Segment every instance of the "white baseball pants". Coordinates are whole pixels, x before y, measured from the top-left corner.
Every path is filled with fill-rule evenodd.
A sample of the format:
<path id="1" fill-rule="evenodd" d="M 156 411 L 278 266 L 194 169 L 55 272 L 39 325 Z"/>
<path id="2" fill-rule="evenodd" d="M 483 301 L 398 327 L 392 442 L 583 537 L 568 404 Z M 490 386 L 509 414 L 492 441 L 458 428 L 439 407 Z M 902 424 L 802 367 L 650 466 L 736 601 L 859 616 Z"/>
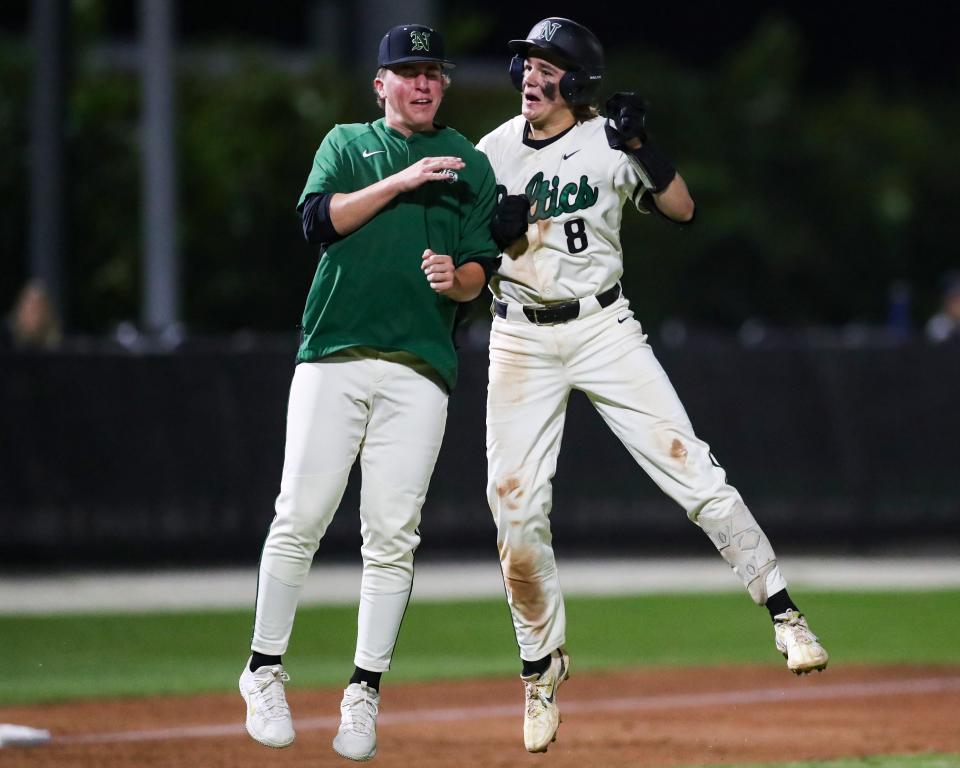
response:
<path id="1" fill-rule="evenodd" d="M 649 345 L 625 298 L 602 310 L 593 298 L 582 300 L 581 317 L 563 324 L 534 326 L 512 305 L 506 319 L 494 316 L 491 333 L 487 414 L 488 501 L 497 525 L 501 565 L 522 660 L 538 661 L 565 643 L 565 612 L 551 540 L 552 479 L 555 474 L 569 394 L 574 388 L 583 391 L 608 425 L 654 482 L 683 507 L 690 519 L 705 530 L 759 603 L 786 586 L 768 542 L 735 488 L 727 483 L 725 472 L 712 458 L 708 444 L 697 438 L 679 398 Z M 740 548 L 729 546 L 730 533 Z M 760 551 L 759 568 L 752 553 Z"/>
<path id="2" fill-rule="evenodd" d="M 278 656 L 287 650 L 299 596 L 317 547 L 341 501 L 352 465 L 360 456 L 362 475 L 360 511 L 363 565 L 355 665 L 379 673 L 387 670 L 412 586 L 414 552 L 419 543 L 420 512 L 440 448 L 447 414 L 447 393 L 432 368 L 409 353 L 355 348 L 314 363 L 297 364 L 289 397 L 284 467 L 275 515 L 264 546 L 260 568 L 252 650 Z"/>

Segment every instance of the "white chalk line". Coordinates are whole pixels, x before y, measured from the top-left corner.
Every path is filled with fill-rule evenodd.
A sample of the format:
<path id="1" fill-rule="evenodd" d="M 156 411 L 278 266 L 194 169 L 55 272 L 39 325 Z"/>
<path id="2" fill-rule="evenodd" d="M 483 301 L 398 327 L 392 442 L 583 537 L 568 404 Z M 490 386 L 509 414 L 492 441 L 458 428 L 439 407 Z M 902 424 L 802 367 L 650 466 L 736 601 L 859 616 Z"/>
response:
<path id="1" fill-rule="evenodd" d="M 781 703 L 883 696 L 960 692 L 960 677 L 931 678 L 820 685 L 815 687 L 795 689 L 782 688 L 579 700 L 564 700 L 561 707 L 564 713 L 656 711 L 742 704 Z M 51 743 L 62 745 L 123 743 L 224 737 L 245 734 L 242 724 L 221 724 L 53 737 Z M 459 722 L 482 719 L 495 719 L 519 716 L 523 709 L 519 704 L 436 709 L 417 709 L 401 712 L 385 712 L 377 718 L 380 725 L 441 722 Z M 328 716 L 294 720 L 297 731 L 332 730 L 339 724 L 339 717 Z"/>

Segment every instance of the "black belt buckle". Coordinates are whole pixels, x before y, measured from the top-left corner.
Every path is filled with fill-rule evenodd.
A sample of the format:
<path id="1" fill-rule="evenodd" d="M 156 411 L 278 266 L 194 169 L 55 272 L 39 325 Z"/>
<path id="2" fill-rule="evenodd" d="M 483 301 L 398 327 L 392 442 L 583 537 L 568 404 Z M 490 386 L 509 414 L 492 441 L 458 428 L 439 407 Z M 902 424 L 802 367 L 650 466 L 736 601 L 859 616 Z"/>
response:
<path id="1" fill-rule="evenodd" d="M 572 301 L 544 308 L 526 307 L 523 308 L 524 313 L 530 321 L 538 325 L 546 325 L 563 323 L 578 317 L 580 310 L 580 301 Z"/>

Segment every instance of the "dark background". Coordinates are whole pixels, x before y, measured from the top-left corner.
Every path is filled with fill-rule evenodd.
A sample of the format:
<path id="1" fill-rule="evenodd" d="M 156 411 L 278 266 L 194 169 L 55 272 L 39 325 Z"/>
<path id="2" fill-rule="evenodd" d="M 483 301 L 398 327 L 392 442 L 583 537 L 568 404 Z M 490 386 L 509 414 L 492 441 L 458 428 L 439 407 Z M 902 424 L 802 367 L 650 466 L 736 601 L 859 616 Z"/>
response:
<path id="1" fill-rule="evenodd" d="M 652 138 L 676 161 L 698 203 L 698 226 L 682 234 L 656 221 L 626 213 L 623 232 L 627 293 L 652 332 L 668 322 L 734 332 L 749 321 L 771 327 L 890 325 L 916 333 L 938 307 L 946 273 L 958 268 L 954 207 L 959 195 L 960 94 L 951 9 L 946 5 L 877 3 L 865 10 L 851 3 L 643 4 L 625 11 L 560 1 L 549 6 L 556 15 L 567 14 L 593 27 L 606 45 L 608 64 L 603 90 L 636 89 L 649 100 Z M 295 327 L 314 264 L 293 210 L 316 147 L 332 123 L 377 118 L 370 87 L 375 51 L 360 46 L 374 32 L 353 3 L 283 2 L 264 4 L 245 0 L 233 3 L 176 3 L 176 87 L 177 241 L 183 279 L 180 313 L 185 332 L 284 331 Z M 66 179 L 63 323 L 71 334 L 110 334 L 122 323 L 139 324 L 141 308 L 140 96 L 137 65 L 138 3 L 91 0 L 70 5 L 67 101 L 63 128 Z M 525 35 L 541 12 L 511 4 L 452 2 L 434 4 L 451 53 L 461 62 L 440 117 L 474 141 L 515 112 L 518 102 L 506 79 L 506 39 Z M 36 56 L 29 37 L 30 3 L 5 1 L 0 8 L 0 244 L 7 267 L 0 285 L 0 306 L 9 308 L 28 273 L 28 160 L 31 71 Z M 336 10 L 337 28 L 324 28 L 317 10 L 322 4 Z"/>
<path id="2" fill-rule="evenodd" d="M 574 19 L 594 30 L 610 51 L 626 51 L 642 48 L 671 55 L 698 69 L 712 66 L 747 41 L 759 22 L 768 18 L 789 19 L 807 43 L 807 79 L 820 87 L 836 88 L 854 76 L 882 77 L 890 88 L 913 90 L 918 86 L 956 84 L 955 11 L 948 4 L 929 2 L 913 3 L 875 2 L 868 8 L 854 2 L 751 2 L 719 3 L 701 2 L 648 4 L 615 9 L 605 5 L 594 9 L 582 2 L 559 1 L 536 7 L 496 1 L 479 4 L 462 0 L 447 0 L 438 11 L 444 22 L 442 33 L 453 27 L 469 44 L 456 46 L 459 57 L 505 54 L 504 41 L 521 36 L 545 13 Z M 215 43 L 227 40 L 261 42 L 308 49 L 313 41 L 311 0 L 280 0 L 267 6 L 258 0 L 236 0 L 232 2 L 184 3 L 177 4 L 177 30 L 183 43 Z M 90 2 L 100 34 L 107 39 L 127 39 L 136 34 L 137 4 L 128 0 Z M 0 27 L 7 36 L 24 35 L 29 27 L 29 0 L 7 0 L 0 9 Z M 351 15 L 350 26 L 362 23 Z M 462 26 L 470 27 L 469 33 L 459 33 Z M 350 28 L 339 31 L 349 37 Z"/>
<path id="3" fill-rule="evenodd" d="M 474 141 L 514 113 L 519 105 L 506 77 L 506 39 L 523 36 L 544 12 L 569 16 L 595 29 L 609 59 L 603 90 L 636 89 L 649 100 L 652 138 L 675 160 L 698 202 L 697 224 L 686 231 L 626 211 L 624 289 L 691 415 L 779 550 L 854 552 L 951 550 L 960 542 L 959 408 L 960 345 L 927 343 L 923 324 L 938 309 L 946 277 L 959 267 L 955 207 L 960 195 L 960 94 L 952 15 L 946 4 L 742 3 L 637 4 L 627 9 L 559 2 L 546 8 L 456 1 L 436 5 L 439 27 L 458 66 L 440 117 Z M 375 51 L 362 47 L 370 33 L 352 3 L 335 3 L 337 29 L 321 27 L 315 2 L 177 3 L 176 105 L 177 241 L 183 279 L 178 332 L 162 343 L 141 332 L 141 105 L 137 58 L 138 2 L 71 2 L 66 101 L 61 134 L 65 149 L 62 345 L 53 353 L 0 351 L 0 566 L 254 562 L 269 522 L 281 468 L 285 407 L 299 318 L 317 255 L 303 240 L 294 208 L 317 145 L 332 124 L 378 117 L 370 88 Z M 554 524 L 559 552 L 710 553 L 710 545 L 637 468 L 582 397 L 572 400 L 555 488 Z M 492 552 L 494 533 L 484 498 L 483 419 L 488 309 L 481 298 L 460 333 L 462 382 L 451 403 L 447 435 L 424 512 L 424 556 Z M 42 51 L 31 45 L 29 2 L 0 3 L 0 307 L 6 313 L 28 276 L 31 78 Z M 358 539 L 356 477 L 320 554 L 355 553 Z"/>

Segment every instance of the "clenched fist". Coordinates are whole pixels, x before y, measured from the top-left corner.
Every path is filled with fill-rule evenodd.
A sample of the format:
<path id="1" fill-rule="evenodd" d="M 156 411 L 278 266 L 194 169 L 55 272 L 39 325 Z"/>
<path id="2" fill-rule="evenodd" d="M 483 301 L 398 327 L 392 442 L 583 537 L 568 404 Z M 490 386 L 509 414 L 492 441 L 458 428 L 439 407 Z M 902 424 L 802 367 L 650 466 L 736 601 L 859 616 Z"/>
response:
<path id="1" fill-rule="evenodd" d="M 451 256 L 437 254 L 427 247 L 422 256 L 422 269 L 431 287 L 436 292 L 442 294 L 453 288 L 455 280 L 455 267 Z"/>

